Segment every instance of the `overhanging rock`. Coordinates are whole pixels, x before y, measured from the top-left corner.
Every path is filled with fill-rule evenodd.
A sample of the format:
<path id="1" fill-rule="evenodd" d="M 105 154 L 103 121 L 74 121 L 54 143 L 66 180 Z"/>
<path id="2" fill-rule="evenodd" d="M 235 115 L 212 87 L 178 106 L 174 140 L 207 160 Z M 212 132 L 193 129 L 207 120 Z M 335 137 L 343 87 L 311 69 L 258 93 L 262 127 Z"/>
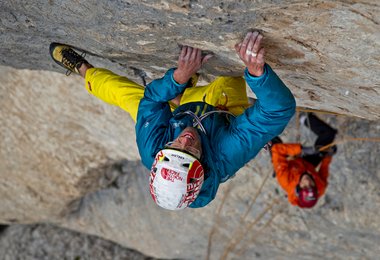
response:
<path id="1" fill-rule="evenodd" d="M 0 5 L 1 24 L 0 39 L 2 43 L 0 64 L 21 68 L 56 70 L 63 71 L 50 60 L 48 53 L 49 43 L 53 41 L 67 43 L 90 52 L 89 60 L 97 66 L 105 67 L 134 79 L 140 80 L 135 74 L 136 70 L 146 72 L 148 81 L 161 76 L 167 68 L 175 66 L 178 53 L 178 45 L 186 44 L 215 53 L 215 57 L 202 70 L 203 79 L 207 81 L 218 75 L 235 74 L 242 74 L 243 67 L 234 51 L 234 46 L 248 29 L 257 28 L 264 32 L 268 63 L 274 68 L 295 94 L 299 106 L 314 108 L 375 120 L 380 118 L 380 72 L 380 48 L 379 19 L 380 7 L 377 0 L 341 1 L 267 1 L 263 2 L 241 1 L 96 1 L 79 2 L 73 1 L 19 1 L 3 1 Z"/>

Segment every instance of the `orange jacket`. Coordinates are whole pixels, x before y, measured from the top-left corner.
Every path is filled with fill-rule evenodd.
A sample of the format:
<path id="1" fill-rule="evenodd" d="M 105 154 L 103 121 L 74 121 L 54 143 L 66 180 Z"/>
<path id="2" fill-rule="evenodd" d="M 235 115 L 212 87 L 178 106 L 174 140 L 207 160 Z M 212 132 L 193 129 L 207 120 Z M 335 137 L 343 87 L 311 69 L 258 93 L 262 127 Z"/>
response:
<path id="1" fill-rule="evenodd" d="M 321 163 L 318 173 L 313 165 L 300 157 L 295 157 L 301 155 L 301 144 L 285 144 L 279 143 L 272 146 L 272 160 L 277 179 L 280 185 L 287 193 L 289 202 L 293 205 L 299 205 L 296 195 L 296 186 L 298 185 L 301 175 L 306 171 L 313 177 L 318 191 L 319 197 L 323 195 L 328 184 L 327 179 L 329 174 L 327 170 L 332 158 L 331 156 L 326 156 Z"/>

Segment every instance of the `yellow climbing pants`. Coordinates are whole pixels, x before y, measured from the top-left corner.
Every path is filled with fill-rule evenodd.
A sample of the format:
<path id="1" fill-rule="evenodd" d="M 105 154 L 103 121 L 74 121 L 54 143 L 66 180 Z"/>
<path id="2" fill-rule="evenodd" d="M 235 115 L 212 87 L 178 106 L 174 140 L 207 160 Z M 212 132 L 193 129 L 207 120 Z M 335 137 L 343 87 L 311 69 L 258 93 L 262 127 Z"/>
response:
<path id="1" fill-rule="evenodd" d="M 130 114 L 134 121 L 136 121 L 139 103 L 144 94 L 144 87 L 132 81 L 125 77 L 117 75 L 108 70 L 99 68 L 91 68 L 87 70 L 85 78 L 85 86 L 89 93 L 110 104 L 118 106 Z M 242 114 L 246 108 L 250 107 L 247 96 L 245 80 L 241 77 L 218 77 L 214 82 L 204 86 L 195 86 L 186 88 L 180 100 L 180 105 L 192 102 L 202 101 L 216 107 L 221 110 L 225 110 L 237 115 Z M 172 111 L 177 107 L 169 101 Z"/>

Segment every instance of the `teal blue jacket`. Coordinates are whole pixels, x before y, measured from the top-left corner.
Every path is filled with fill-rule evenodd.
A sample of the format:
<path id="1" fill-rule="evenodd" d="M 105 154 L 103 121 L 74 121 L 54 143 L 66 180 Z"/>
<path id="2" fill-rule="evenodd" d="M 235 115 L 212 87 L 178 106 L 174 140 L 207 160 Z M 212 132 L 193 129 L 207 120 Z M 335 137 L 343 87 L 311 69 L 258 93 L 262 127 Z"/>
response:
<path id="1" fill-rule="evenodd" d="M 202 124 L 205 131 L 198 130 L 201 140 L 203 153 L 201 162 L 205 170 L 205 179 L 199 195 L 189 207 L 196 208 L 205 206 L 215 198 L 219 185 L 235 175 L 238 170 L 255 157 L 262 147 L 274 137 L 282 132 L 295 112 L 295 99 L 290 91 L 270 67 L 266 63 L 264 74 L 259 77 L 253 77 L 245 69 L 245 79 L 251 89 L 257 97 L 257 101 L 242 114 L 236 118 L 224 113 L 212 113 L 203 120 Z M 166 143 L 173 140 L 188 126 L 193 126 L 193 116 L 183 113 L 187 111 L 192 111 L 198 116 L 211 111 L 215 112 L 216 108 L 203 102 L 188 103 L 180 106 L 173 112 L 171 112 L 168 102 L 184 91 L 186 84 L 177 84 L 173 78 L 174 69 L 170 69 L 163 78 L 155 80 L 148 84 L 145 90 L 144 96 L 140 102 L 138 111 L 136 127 L 136 136 L 138 148 L 143 163 L 149 170 L 157 152 L 162 149 Z"/>

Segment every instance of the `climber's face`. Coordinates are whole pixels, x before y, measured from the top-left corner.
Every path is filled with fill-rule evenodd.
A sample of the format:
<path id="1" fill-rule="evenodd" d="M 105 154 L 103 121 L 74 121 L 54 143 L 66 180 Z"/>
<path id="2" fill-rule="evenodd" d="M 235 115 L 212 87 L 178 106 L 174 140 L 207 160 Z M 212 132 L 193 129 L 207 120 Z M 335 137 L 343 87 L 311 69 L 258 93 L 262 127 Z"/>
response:
<path id="1" fill-rule="evenodd" d="M 315 187 L 315 183 L 311 176 L 308 174 L 303 174 L 303 175 L 300 180 L 299 185 L 301 189 L 312 188 L 310 187 Z"/>
<path id="2" fill-rule="evenodd" d="M 181 150 L 185 152 L 189 153 L 198 159 L 200 159 L 202 152 L 201 140 L 199 135 L 197 131 L 194 127 L 186 127 L 176 139 L 166 145 L 166 147 L 170 147 L 172 148 Z"/>

